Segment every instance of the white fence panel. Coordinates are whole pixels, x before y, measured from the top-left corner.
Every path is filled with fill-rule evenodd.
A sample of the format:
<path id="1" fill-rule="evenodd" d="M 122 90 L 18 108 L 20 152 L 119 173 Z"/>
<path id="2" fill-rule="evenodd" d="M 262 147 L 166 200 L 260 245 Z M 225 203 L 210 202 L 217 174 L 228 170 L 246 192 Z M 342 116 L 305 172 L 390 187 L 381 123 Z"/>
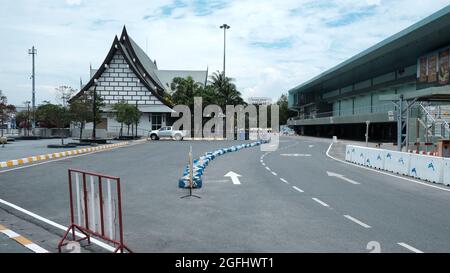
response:
<path id="1" fill-rule="evenodd" d="M 390 151 L 386 151 L 385 154 L 384 166 L 384 170 L 390 171 L 398 174 L 407 175 L 409 174 L 409 170 L 410 158 L 411 154 L 402 152 Z"/>
<path id="2" fill-rule="evenodd" d="M 364 165 L 370 167 L 379 169 L 383 169 L 384 167 L 385 154 L 385 150 L 381 149 L 369 148 L 365 148 L 365 161 Z"/>
<path id="3" fill-rule="evenodd" d="M 355 150 L 353 145 L 346 145 L 346 149 L 345 160 L 348 161 L 353 162 L 352 159 L 353 155 L 355 151 Z"/>
<path id="4" fill-rule="evenodd" d="M 443 174 L 443 158 L 431 156 L 415 154 L 411 154 L 409 173 L 410 176 L 424 180 L 437 183 L 441 183 L 442 179 L 441 178 Z"/>
<path id="5" fill-rule="evenodd" d="M 354 150 L 355 150 L 353 155 L 352 158 L 352 162 L 353 162 L 360 165 L 364 165 L 365 161 L 365 151 L 364 147 L 357 146 L 353 146 Z"/>
<path id="6" fill-rule="evenodd" d="M 443 184 L 449 186 L 450 186 L 450 158 L 444 158 L 443 161 Z"/>

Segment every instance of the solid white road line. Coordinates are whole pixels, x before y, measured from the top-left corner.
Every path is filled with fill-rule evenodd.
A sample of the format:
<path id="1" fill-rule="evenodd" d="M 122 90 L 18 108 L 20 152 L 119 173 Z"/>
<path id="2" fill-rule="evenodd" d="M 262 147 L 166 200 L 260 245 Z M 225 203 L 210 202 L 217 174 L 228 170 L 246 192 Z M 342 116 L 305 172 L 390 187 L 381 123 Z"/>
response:
<path id="1" fill-rule="evenodd" d="M 0 198 L 0 203 L 17 210 L 34 218 L 52 226 L 62 230 L 65 231 L 68 229 L 64 226 L 45 218 L 27 210 L 20 207 L 4 200 Z M 91 242 L 109 251 L 114 252 L 115 248 L 94 238 L 90 238 Z M 77 237 L 78 236 L 84 236 L 81 232 L 76 232 Z"/>
<path id="2" fill-rule="evenodd" d="M 275 176 L 277 176 L 277 173 L 272 171 L 271 173 Z"/>
<path id="3" fill-rule="evenodd" d="M 283 178 L 280 178 L 281 181 L 287 184 L 288 184 L 290 183 Z"/>
<path id="4" fill-rule="evenodd" d="M 425 253 L 421 251 L 416 248 L 413 247 L 405 243 L 401 242 L 400 242 L 397 244 L 413 252 L 418 253 Z"/>
<path id="5" fill-rule="evenodd" d="M 329 207 L 329 205 L 317 198 L 312 198 L 313 200 L 325 207 Z"/>
<path id="6" fill-rule="evenodd" d="M 301 193 L 305 192 L 299 188 L 295 186 L 293 186 L 293 190 L 294 189 L 299 192 Z"/>
<path id="7" fill-rule="evenodd" d="M 368 225 L 353 217 L 349 215 L 344 215 L 344 217 L 363 227 L 366 228 L 370 228 L 372 227 Z"/>
<path id="8" fill-rule="evenodd" d="M 31 250 L 36 253 L 47 253 L 49 252 L 45 249 L 36 244 L 32 243 L 32 244 L 25 245 L 25 247 Z"/>
<path id="9" fill-rule="evenodd" d="M 350 165 L 356 167 L 361 168 L 375 172 L 389 176 L 397 178 L 411 182 L 425 186 L 437 189 L 444 191 L 450 192 L 450 189 L 448 189 L 437 186 L 423 182 L 417 181 L 413 179 L 408 178 L 399 176 L 397 175 L 382 171 L 363 166 L 354 164 L 343 160 L 338 159 L 328 154 L 333 144 L 332 142 L 326 151 L 326 155 L 330 158 L 336 161 Z"/>

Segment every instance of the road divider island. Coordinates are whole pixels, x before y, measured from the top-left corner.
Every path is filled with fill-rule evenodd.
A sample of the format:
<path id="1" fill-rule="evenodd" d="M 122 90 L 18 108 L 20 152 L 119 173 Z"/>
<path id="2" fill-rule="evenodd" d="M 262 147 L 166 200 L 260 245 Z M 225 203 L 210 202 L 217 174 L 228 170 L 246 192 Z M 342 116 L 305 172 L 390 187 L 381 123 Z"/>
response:
<path id="1" fill-rule="evenodd" d="M 255 147 L 268 142 L 267 140 L 259 140 L 255 142 L 242 144 L 216 150 L 212 152 L 207 152 L 202 156 L 195 160 L 193 160 L 192 184 L 192 188 L 202 188 L 202 181 L 201 177 L 206 167 L 209 163 L 211 161 L 217 157 L 225 154 L 231 152 L 235 152 L 245 148 Z M 179 180 L 179 188 L 191 188 L 190 181 L 190 166 L 188 165 L 184 168 L 183 175 Z"/>

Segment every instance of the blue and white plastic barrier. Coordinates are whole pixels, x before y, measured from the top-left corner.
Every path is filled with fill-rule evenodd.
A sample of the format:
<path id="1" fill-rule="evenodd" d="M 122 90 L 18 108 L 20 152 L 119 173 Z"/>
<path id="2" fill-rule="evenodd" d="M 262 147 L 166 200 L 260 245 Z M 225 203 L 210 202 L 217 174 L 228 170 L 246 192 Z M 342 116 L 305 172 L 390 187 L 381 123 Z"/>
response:
<path id="1" fill-rule="evenodd" d="M 216 150 L 212 152 L 207 152 L 202 156 L 195 160 L 193 160 L 193 188 L 202 188 L 202 181 L 201 177 L 206 167 L 209 163 L 211 161 L 217 157 L 225 154 L 229 152 L 233 152 L 238 151 L 245 148 L 249 148 L 257 146 L 264 144 L 268 142 L 267 140 L 259 140 L 255 142 L 242 144 Z M 189 179 L 190 173 L 190 169 L 189 165 L 184 168 L 183 172 L 183 176 L 179 180 L 179 188 L 190 188 Z"/>
<path id="2" fill-rule="evenodd" d="M 433 156 L 393 151 L 381 149 L 370 148 L 352 145 L 347 145 L 346 148 L 345 160 L 357 164 L 392 172 L 395 173 L 409 176 L 423 180 L 450 186 L 450 158 L 445 158 Z"/>

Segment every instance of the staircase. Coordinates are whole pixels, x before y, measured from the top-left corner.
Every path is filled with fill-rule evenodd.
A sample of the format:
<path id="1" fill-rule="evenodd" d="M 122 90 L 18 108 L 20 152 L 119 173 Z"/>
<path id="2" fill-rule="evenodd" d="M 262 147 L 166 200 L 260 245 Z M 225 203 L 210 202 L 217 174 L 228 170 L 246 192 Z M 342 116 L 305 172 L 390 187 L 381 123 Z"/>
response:
<path id="1" fill-rule="evenodd" d="M 419 123 L 425 128 L 426 134 L 425 133 L 426 142 L 433 142 L 439 139 L 450 139 L 450 125 L 449 127 L 450 119 L 450 105 L 435 105 L 420 103 L 419 106 L 419 111 L 421 112 L 419 120 Z"/>

